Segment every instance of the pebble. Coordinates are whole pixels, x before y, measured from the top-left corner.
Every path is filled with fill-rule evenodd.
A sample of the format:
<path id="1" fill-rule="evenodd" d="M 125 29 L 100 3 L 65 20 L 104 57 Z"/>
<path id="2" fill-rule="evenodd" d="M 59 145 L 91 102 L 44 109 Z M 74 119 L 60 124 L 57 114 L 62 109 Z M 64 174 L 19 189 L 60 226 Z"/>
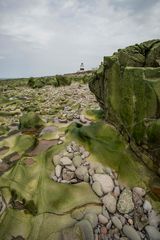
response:
<path id="1" fill-rule="evenodd" d="M 117 198 L 120 194 L 120 190 L 119 186 L 117 186 L 114 188 L 114 192 L 113 192 L 115 197 Z"/>
<path id="2" fill-rule="evenodd" d="M 114 184 L 112 179 L 109 175 L 105 174 L 94 174 L 93 176 L 93 180 L 99 182 L 101 185 L 102 190 L 104 193 L 108 193 L 112 191 L 114 187 Z"/>
<path id="3" fill-rule="evenodd" d="M 73 161 L 73 163 L 75 167 L 79 167 L 81 165 L 82 161 L 82 160 L 81 156 L 75 156 L 72 161 Z"/>
<path id="4" fill-rule="evenodd" d="M 109 213 L 108 212 L 104 205 L 103 204 L 102 210 L 102 214 L 108 219 L 110 219 Z"/>
<path id="5" fill-rule="evenodd" d="M 119 198 L 117 206 L 118 211 L 123 214 L 130 213 L 132 210 L 133 212 L 134 206 L 134 204 L 132 198 L 132 194 L 131 190 L 130 190 L 126 188 L 125 188 L 120 195 Z"/>
<path id="6" fill-rule="evenodd" d="M 81 166 L 77 168 L 75 172 L 76 175 L 78 179 L 83 180 L 84 180 L 85 177 L 88 173 L 88 171 L 86 167 L 82 166 Z M 89 174 L 88 177 L 89 179 Z"/>
<path id="7" fill-rule="evenodd" d="M 62 172 L 62 176 L 63 180 L 69 181 L 74 178 L 75 173 L 72 171 L 70 171 L 64 168 Z"/>
<path id="8" fill-rule="evenodd" d="M 160 224 L 160 215 L 157 215 L 155 211 L 153 209 L 151 212 L 150 211 L 148 215 L 149 225 L 156 227 Z"/>
<path id="9" fill-rule="evenodd" d="M 104 196 L 103 195 L 103 192 L 101 186 L 102 185 L 98 182 L 96 181 L 92 184 L 92 188 L 95 193 L 100 197 Z"/>
<path id="10" fill-rule="evenodd" d="M 153 226 L 149 226 L 149 225 L 145 227 L 145 229 L 150 239 L 151 240 L 160 240 L 160 232 Z"/>
<path id="11" fill-rule="evenodd" d="M 103 226 L 100 228 L 100 232 L 102 235 L 106 235 L 107 233 L 107 228 Z"/>
<path id="12" fill-rule="evenodd" d="M 133 190 L 133 192 L 137 193 L 140 197 L 146 196 L 145 195 L 146 193 L 144 189 L 139 187 L 134 187 Z"/>
<path id="13" fill-rule="evenodd" d="M 82 159 L 88 158 L 86 157 L 89 157 L 90 153 L 88 151 L 84 151 L 86 152 L 83 152 L 82 157 L 81 155 Z"/>
<path id="14" fill-rule="evenodd" d="M 116 209 L 116 204 L 117 202 L 115 197 L 110 193 L 109 193 L 103 197 L 102 200 L 102 201 L 104 205 L 110 213 L 115 213 Z"/>
<path id="15" fill-rule="evenodd" d="M 131 240 L 141 240 L 141 239 L 137 231 L 132 227 L 128 225 L 124 225 L 123 228 L 123 233 Z"/>
<path id="16" fill-rule="evenodd" d="M 74 172 L 76 169 L 74 165 L 67 165 L 65 166 L 66 168 L 67 169 Z"/>
<path id="17" fill-rule="evenodd" d="M 56 155 L 54 156 L 53 157 L 53 163 L 55 166 L 59 164 L 60 164 L 61 155 L 60 157 L 60 155 Z"/>
<path id="18" fill-rule="evenodd" d="M 100 214 L 98 216 L 99 223 L 104 224 L 104 225 L 108 223 L 108 220 L 104 215 Z"/>
<path id="19" fill-rule="evenodd" d="M 60 160 L 60 164 L 63 166 L 67 165 L 71 165 L 72 164 L 72 160 L 71 162 L 70 158 L 66 157 L 62 157 Z"/>
<path id="20" fill-rule="evenodd" d="M 121 222 L 117 216 L 113 216 L 111 219 L 113 223 L 115 226 L 116 227 L 120 230 L 122 229 L 122 223 Z"/>
<path id="21" fill-rule="evenodd" d="M 152 210 L 152 206 L 148 200 L 145 200 L 143 205 L 143 209 L 148 212 L 150 212 Z"/>
<path id="22" fill-rule="evenodd" d="M 80 115 L 80 122 L 85 124 L 86 122 L 87 124 L 87 121 L 84 116 L 85 115 Z"/>
<path id="23" fill-rule="evenodd" d="M 55 173 L 57 178 L 59 178 L 61 174 L 62 168 L 62 166 L 61 165 L 57 165 L 55 168 Z"/>

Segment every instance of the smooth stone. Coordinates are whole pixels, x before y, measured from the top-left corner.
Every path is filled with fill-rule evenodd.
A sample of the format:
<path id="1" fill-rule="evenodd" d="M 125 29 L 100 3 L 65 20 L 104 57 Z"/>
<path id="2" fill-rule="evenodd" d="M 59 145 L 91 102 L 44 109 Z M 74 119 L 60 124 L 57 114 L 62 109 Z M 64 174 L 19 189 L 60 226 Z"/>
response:
<path id="1" fill-rule="evenodd" d="M 66 165 L 65 168 L 73 172 L 76 170 L 75 166 L 73 165 Z"/>
<path id="2" fill-rule="evenodd" d="M 81 165 L 82 161 L 82 160 L 81 156 L 75 156 L 72 161 L 73 161 L 73 163 L 75 167 L 79 167 Z"/>
<path id="3" fill-rule="evenodd" d="M 147 200 L 145 200 L 143 205 L 143 209 L 148 212 L 152 210 L 152 206 L 150 202 Z"/>
<path id="4" fill-rule="evenodd" d="M 72 153 L 68 153 L 70 152 L 65 151 L 63 154 L 64 157 L 68 157 L 69 158 L 72 160 L 74 156 L 74 154 Z"/>
<path id="5" fill-rule="evenodd" d="M 77 168 L 75 172 L 76 175 L 78 179 L 83 180 L 84 180 L 85 177 L 88 173 L 88 171 L 86 167 L 82 166 L 81 166 Z M 89 179 L 89 174 L 88 177 Z"/>
<path id="6" fill-rule="evenodd" d="M 62 176 L 63 180 L 69 181 L 73 179 L 75 175 L 76 174 L 72 171 L 70 171 L 64 168 L 62 172 Z"/>
<path id="7" fill-rule="evenodd" d="M 116 204 L 117 202 L 115 197 L 110 193 L 109 193 L 103 197 L 102 200 L 102 201 L 104 205 L 110 213 L 115 213 L 116 209 Z"/>
<path id="8" fill-rule="evenodd" d="M 60 164 L 64 166 L 67 165 L 71 165 L 72 164 L 72 160 L 71 162 L 70 158 L 66 157 L 62 157 L 60 160 Z"/>
<path id="9" fill-rule="evenodd" d="M 109 222 L 107 224 L 106 228 L 109 230 L 110 229 L 112 225 L 112 221 L 110 219 Z"/>
<path id="10" fill-rule="evenodd" d="M 102 185 L 98 182 L 96 181 L 92 184 L 92 188 L 95 193 L 100 197 L 103 196 L 103 192 L 101 186 Z"/>
<path id="11" fill-rule="evenodd" d="M 128 225 L 124 225 L 123 228 L 123 233 L 131 240 L 141 240 L 141 239 L 137 231 L 132 227 Z"/>
<path id="12" fill-rule="evenodd" d="M 119 186 L 115 186 L 114 191 L 113 193 L 116 198 L 120 195 L 120 190 Z"/>
<path id="13" fill-rule="evenodd" d="M 120 195 L 119 198 L 117 206 L 118 211 L 123 214 L 126 214 L 131 212 L 131 210 L 132 212 L 134 208 L 134 204 L 132 198 L 132 192 L 128 189 L 124 189 Z"/>
<path id="14" fill-rule="evenodd" d="M 151 212 L 150 211 L 148 215 L 149 225 L 156 227 L 160 224 L 160 215 L 157 215 L 155 211 L 153 209 Z"/>
<path id="15" fill-rule="evenodd" d="M 133 190 L 133 192 L 137 193 L 138 195 L 142 197 L 145 196 L 146 193 L 144 189 L 139 187 L 134 187 Z"/>
<path id="16" fill-rule="evenodd" d="M 98 216 L 99 223 L 104 224 L 104 225 L 108 223 L 108 220 L 104 215 L 100 214 Z"/>
<path id="17" fill-rule="evenodd" d="M 60 157 L 60 155 L 57 155 L 53 156 L 53 163 L 55 166 L 60 164 L 61 155 Z"/>
<path id="18" fill-rule="evenodd" d="M 95 173 L 98 174 L 104 174 L 104 170 L 102 166 L 98 166 L 95 170 Z"/>
<path id="19" fill-rule="evenodd" d="M 84 151 L 86 152 L 83 152 L 82 157 L 81 155 L 82 159 L 88 158 L 86 157 L 89 157 L 90 153 L 88 151 Z"/>
<path id="20" fill-rule="evenodd" d="M 104 193 L 108 193 L 112 191 L 114 187 L 114 184 L 112 179 L 109 175 L 105 174 L 94 174 L 93 176 L 93 180 L 99 182 L 101 185 L 102 190 Z"/>
<path id="21" fill-rule="evenodd" d="M 150 239 L 151 240 L 160 240 L 160 232 L 153 226 L 149 226 L 149 225 L 145 227 L 145 229 Z"/>
<path id="22" fill-rule="evenodd" d="M 85 151 L 85 148 L 81 146 L 80 148 L 79 146 L 79 151 L 82 155 Z"/>
<path id="23" fill-rule="evenodd" d="M 113 223 L 115 226 L 116 227 L 120 230 L 122 229 L 122 223 L 121 222 L 117 216 L 113 216 L 111 219 Z"/>
<path id="24" fill-rule="evenodd" d="M 102 235 L 106 235 L 107 233 L 107 228 L 103 226 L 100 228 L 100 232 Z"/>
<path id="25" fill-rule="evenodd" d="M 87 212 L 89 213 L 86 213 L 84 218 L 90 222 L 93 228 L 95 228 L 98 224 L 98 219 L 97 214 L 92 212 Z"/>
<path id="26" fill-rule="evenodd" d="M 61 174 L 62 168 L 62 166 L 61 165 L 57 165 L 55 168 L 55 173 L 57 178 L 59 178 Z"/>

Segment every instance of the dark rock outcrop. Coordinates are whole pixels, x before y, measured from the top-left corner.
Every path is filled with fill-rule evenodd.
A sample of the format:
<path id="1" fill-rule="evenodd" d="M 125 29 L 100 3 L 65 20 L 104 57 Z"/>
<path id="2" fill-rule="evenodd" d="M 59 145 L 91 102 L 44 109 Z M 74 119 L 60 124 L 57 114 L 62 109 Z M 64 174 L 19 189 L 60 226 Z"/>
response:
<path id="1" fill-rule="evenodd" d="M 133 150 L 144 160 L 146 160 L 148 155 L 160 165 L 160 40 L 152 40 L 143 43 L 128 47 L 124 49 L 120 49 L 110 57 L 104 57 L 104 60 L 95 74 L 93 79 L 89 82 L 90 89 L 95 95 L 98 101 L 105 112 L 106 119 L 118 128 L 120 132 L 124 135 L 129 142 Z"/>

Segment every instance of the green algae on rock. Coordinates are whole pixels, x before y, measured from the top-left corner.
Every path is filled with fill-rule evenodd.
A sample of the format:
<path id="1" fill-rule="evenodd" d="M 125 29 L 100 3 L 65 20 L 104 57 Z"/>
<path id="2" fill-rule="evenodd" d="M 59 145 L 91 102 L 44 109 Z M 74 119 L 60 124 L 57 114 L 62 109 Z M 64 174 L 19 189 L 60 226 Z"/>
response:
<path id="1" fill-rule="evenodd" d="M 19 123 L 19 129 L 22 130 L 34 129 L 38 129 L 43 126 L 44 123 L 39 116 L 39 115 L 33 112 L 29 112 L 25 114 L 20 118 Z"/>
<path id="2" fill-rule="evenodd" d="M 128 141 L 132 142 L 131 146 L 134 146 L 135 152 L 143 158 L 142 152 L 151 157 L 159 162 L 160 149 L 159 147 L 159 138 L 160 126 L 159 122 L 160 114 L 160 66 L 159 62 L 160 56 L 160 40 L 153 40 L 125 48 L 119 50 L 110 57 L 104 57 L 104 61 L 95 74 L 94 78 L 89 82 L 90 89 L 95 95 L 101 107 L 104 108 L 106 119 L 117 127 L 121 133 L 123 133 Z"/>

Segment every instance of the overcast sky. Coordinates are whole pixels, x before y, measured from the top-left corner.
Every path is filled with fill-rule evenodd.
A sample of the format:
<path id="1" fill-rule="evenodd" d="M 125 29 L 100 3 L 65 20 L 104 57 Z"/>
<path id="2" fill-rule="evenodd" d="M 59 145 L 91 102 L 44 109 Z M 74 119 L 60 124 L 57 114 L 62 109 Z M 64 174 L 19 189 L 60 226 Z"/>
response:
<path id="1" fill-rule="evenodd" d="M 81 62 L 84 62 L 85 67 L 88 69 L 96 67 L 99 65 L 104 55 L 110 55 L 119 48 L 132 44 L 155 38 L 160 38 L 160 0 L 0 0 L 0 78 L 15 77 L 24 77 L 50 75 L 72 72 L 78 71 Z"/>

